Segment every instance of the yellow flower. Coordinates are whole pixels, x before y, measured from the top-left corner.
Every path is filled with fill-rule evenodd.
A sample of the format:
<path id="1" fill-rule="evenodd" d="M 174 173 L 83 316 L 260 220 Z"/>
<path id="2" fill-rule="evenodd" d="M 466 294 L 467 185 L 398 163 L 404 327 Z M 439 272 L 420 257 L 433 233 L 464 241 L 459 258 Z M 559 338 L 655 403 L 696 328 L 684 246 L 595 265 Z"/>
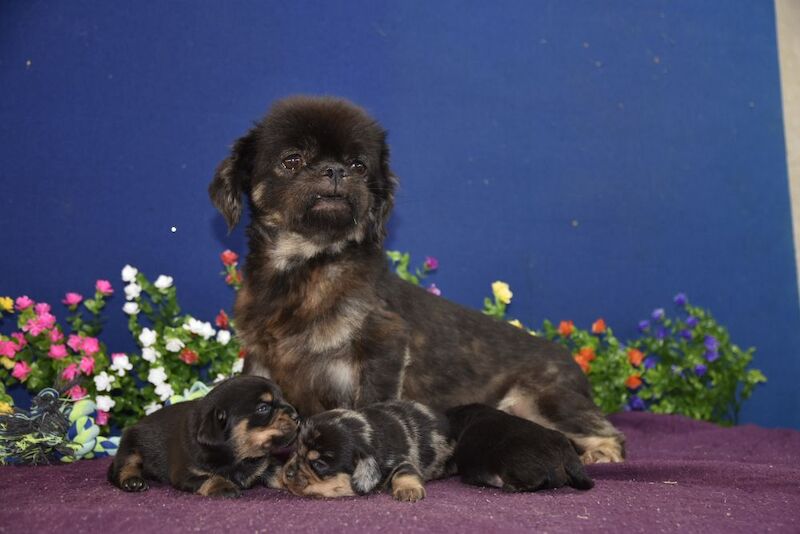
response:
<path id="1" fill-rule="evenodd" d="M 11 369 L 15 366 L 15 362 L 12 360 L 6 357 L 0 357 L 0 364 L 7 369 Z"/>
<path id="2" fill-rule="evenodd" d="M 0 414 L 9 414 L 13 412 L 13 408 L 12 407 L 9 403 L 5 402 L 0 402 Z"/>
<path id="3" fill-rule="evenodd" d="M 523 326 L 521 322 L 517 319 L 513 319 L 515 320 L 508 321 L 509 324 L 518 328 L 523 328 Z"/>
<path id="4" fill-rule="evenodd" d="M 500 281 L 495 281 L 492 285 L 492 290 L 495 297 L 498 301 L 505 304 L 509 304 L 513 295 L 508 284 L 504 282 Z"/>
<path id="5" fill-rule="evenodd" d="M 0 297 L 0 308 L 4 311 L 9 312 L 13 311 L 14 301 L 9 297 Z"/>

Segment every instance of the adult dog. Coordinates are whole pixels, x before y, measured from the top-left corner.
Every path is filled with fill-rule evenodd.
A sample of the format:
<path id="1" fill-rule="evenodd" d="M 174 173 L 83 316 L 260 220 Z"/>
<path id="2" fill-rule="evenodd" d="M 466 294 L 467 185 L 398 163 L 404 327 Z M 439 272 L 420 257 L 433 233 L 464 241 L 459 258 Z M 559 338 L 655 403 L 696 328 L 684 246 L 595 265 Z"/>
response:
<path id="1" fill-rule="evenodd" d="M 266 117 L 235 143 L 231 154 L 219 166 L 209 188 L 210 197 L 231 228 L 238 223 L 247 196 L 251 215 L 243 285 L 238 294 L 234 310 L 236 327 L 247 354 L 245 372 L 272 377 L 303 417 L 334 408 L 360 408 L 379 401 L 410 398 L 439 410 L 473 402 L 485 403 L 567 434 L 586 463 L 623 460 L 625 439 L 604 417 L 592 400 L 588 381 L 565 348 L 429 293 L 396 277 L 389 269 L 382 247 L 397 181 L 389 167 L 389 152 L 384 129 L 362 109 L 342 99 L 293 97 L 276 102 Z"/>

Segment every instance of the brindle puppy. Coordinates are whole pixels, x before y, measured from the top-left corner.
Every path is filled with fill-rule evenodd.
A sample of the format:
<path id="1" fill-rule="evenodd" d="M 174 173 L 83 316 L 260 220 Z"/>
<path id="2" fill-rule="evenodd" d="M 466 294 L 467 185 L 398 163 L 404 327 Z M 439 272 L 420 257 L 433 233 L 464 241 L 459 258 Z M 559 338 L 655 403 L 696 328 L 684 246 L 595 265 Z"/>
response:
<path id="1" fill-rule="evenodd" d="M 421 404 L 407 401 L 392 401 L 372 405 L 360 411 L 337 409 L 318 414 L 304 421 L 299 432 L 296 452 L 280 472 L 280 482 L 296 495 L 319 497 L 336 497 L 362 495 L 389 485 L 395 499 L 403 501 L 416 501 L 425 497 L 424 481 L 445 476 L 447 464 L 454 446 L 447 436 L 447 423 L 445 418 Z"/>
<path id="2" fill-rule="evenodd" d="M 296 435 L 297 415 L 294 409 L 283 401 L 281 390 L 271 381 L 257 376 L 238 376 L 220 383 L 203 398 L 167 406 L 147 416 L 124 432 L 117 454 L 108 471 L 108 481 L 129 493 L 148 490 L 146 479 L 168 482 L 177 489 L 206 496 L 236 497 L 243 490 L 259 482 L 270 486 L 281 465 L 270 456 L 271 450 L 290 444 Z"/>
<path id="3" fill-rule="evenodd" d="M 385 131 L 363 110 L 341 99 L 296 97 L 277 102 L 267 116 L 234 144 L 232 154 L 221 163 L 209 188 L 211 198 L 232 228 L 239 221 L 245 196 L 250 204 L 249 251 L 244 269 L 244 284 L 236 299 L 235 316 L 238 332 L 248 353 L 245 372 L 273 377 L 303 416 L 338 407 L 357 408 L 376 402 L 401 398 L 419 401 L 439 411 L 461 404 L 481 402 L 563 432 L 576 444 L 585 463 L 623 460 L 625 438 L 604 417 L 591 398 L 589 382 L 565 348 L 431 294 L 398 278 L 389 270 L 382 247 L 397 181 L 391 171 Z"/>

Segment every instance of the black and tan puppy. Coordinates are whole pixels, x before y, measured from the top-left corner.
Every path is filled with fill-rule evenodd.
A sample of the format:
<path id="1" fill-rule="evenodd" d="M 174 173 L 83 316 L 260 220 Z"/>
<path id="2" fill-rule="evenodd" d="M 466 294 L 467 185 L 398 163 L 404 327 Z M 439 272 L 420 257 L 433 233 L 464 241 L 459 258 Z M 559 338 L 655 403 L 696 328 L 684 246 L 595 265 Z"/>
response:
<path id="1" fill-rule="evenodd" d="M 566 485 L 583 490 L 592 488 L 594 483 L 587 475 L 574 447 L 563 434 L 543 427 L 535 423 L 480 404 L 471 404 L 450 409 L 446 413 L 450 427 L 450 437 L 456 441 L 452 462 L 462 481 L 469 484 L 498 487 L 508 491 L 533 491 L 561 487 Z"/>
<path id="2" fill-rule="evenodd" d="M 591 398 L 589 381 L 564 347 L 431 294 L 398 278 L 389 268 L 382 247 L 397 181 L 390 169 L 386 132 L 360 108 L 339 99 L 295 97 L 277 102 L 266 117 L 235 143 L 231 155 L 220 164 L 208 191 L 231 228 L 239 222 L 245 197 L 250 204 L 249 251 L 244 268 L 244 281 L 234 308 L 238 333 L 247 352 L 245 372 L 271 377 L 283 388 L 287 398 L 304 417 L 332 408 L 359 408 L 391 399 L 415 400 L 439 410 L 474 402 L 485 403 L 565 433 L 579 448 L 584 462 L 622 461 L 624 437 L 604 417 Z"/>
<path id="3" fill-rule="evenodd" d="M 233 497 L 258 482 L 268 484 L 280 467 L 270 455 L 271 451 L 289 444 L 296 437 L 297 417 L 294 408 L 284 402 L 280 389 L 270 380 L 254 376 L 238 376 L 219 383 L 203 398 L 167 406 L 147 416 L 124 432 L 117 454 L 108 471 L 108 480 L 123 490 L 132 492 L 148 490 L 147 479 L 168 482 L 177 489 L 207 496 Z"/>
<path id="4" fill-rule="evenodd" d="M 425 497 L 424 481 L 444 476 L 446 463 L 452 452 L 452 444 L 448 439 L 445 419 L 421 404 L 405 401 L 394 401 L 376 404 L 358 411 L 339 409 L 320 413 L 304 421 L 299 433 L 296 450 L 281 472 L 281 482 L 295 495 L 318 497 L 339 497 L 365 494 L 386 486 L 390 487 L 395 500 L 416 501 Z"/>

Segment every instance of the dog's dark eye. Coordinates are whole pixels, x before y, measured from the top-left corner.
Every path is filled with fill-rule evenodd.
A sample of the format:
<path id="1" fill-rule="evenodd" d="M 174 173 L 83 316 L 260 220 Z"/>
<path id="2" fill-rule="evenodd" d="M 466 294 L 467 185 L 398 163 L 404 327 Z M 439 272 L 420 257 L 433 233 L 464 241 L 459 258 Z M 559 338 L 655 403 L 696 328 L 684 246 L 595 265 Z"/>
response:
<path id="1" fill-rule="evenodd" d="M 270 412 L 271 410 L 271 405 L 266 403 L 260 403 L 256 408 L 256 413 L 261 414 L 265 414 Z"/>
<path id="2" fill-rule="evenodd" d="M 319 473 L 327 469 L 328 465 L 326 461 L 319 459 L 317 459 L 310 462 L 312 468 L 313 468 L 315 472 Z"/>
<path id="3" fill-rule="evenodd" d="M 303 160 L 300 154 L 292 154 L 285 158 L 282 162 L 285 169 L 292 170 L 296 170 L 300 168 L 303 164 Z"/>
<path id="4" fill-rule="evenodd" d="M 365 164 L 361 160 L 355 159 L 350 162 L 350 167 L 354 173 L 359 174 L 363 174 L 367 170 Z"/>

